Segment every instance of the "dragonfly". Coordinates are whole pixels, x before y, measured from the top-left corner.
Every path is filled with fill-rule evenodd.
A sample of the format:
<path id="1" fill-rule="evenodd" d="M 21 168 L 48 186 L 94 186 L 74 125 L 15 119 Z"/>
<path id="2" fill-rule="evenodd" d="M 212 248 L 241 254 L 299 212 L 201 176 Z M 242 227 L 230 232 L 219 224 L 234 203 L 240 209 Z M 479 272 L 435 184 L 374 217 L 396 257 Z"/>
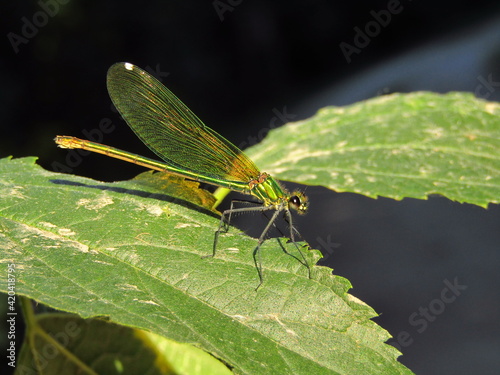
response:
<path id="1" fill-rule="evenodd" d="M 308 208 L 308 198 L 301 192 L 297 191 L 290 193 L 266 172 L 260 172 L 256 165 L 236 146 L 206 125 L 179 99 L 167 88 L 149 73 L 130 63 L 122 62 L 110 66 L 107 75 L 107 89 L 114 105 L 130 127 L 142 142 L 163 161 L 158 161 L 102 144 L 70 136 L 56 136 L 55 141 L 60 148 L 71 149 L 83 149 L 126 161 L 151 169 L 176 175 L 184 178 L 246 194 L 258 199 L 260 205 L 252 207 L 234 208 L 235 201 L 232 201 L 229 209 L 223 211 L 218 228 L 215 233 L 212 253 L 206 257 L 215 257 L 220 233 L 228 233 L 232 215 L 240 213 L 256 211 L 272 213 L 253 251 L 253 259 L 260 279 L 257 289 L 263 284 L 263 274 L 260 249 L 271 228 L 276 227 L 276 221 L 282 213 L 289 227 L 289 238 L 295 245 L 301 257 L 300 262 L 306 266 L 310 278 L 310 267 L 304 255 L 295 240 L 295 235 L 301 235 L 294 226 L 291 211 L 305 214 Z"/>

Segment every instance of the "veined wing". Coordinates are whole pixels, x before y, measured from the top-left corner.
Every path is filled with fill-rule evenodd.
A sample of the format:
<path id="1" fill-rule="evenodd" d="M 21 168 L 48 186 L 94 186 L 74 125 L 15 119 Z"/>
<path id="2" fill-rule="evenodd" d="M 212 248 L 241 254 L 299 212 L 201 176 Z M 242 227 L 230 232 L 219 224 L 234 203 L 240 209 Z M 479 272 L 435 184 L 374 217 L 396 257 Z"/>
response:
<path id="1" fill-rule="evenodd" d="M 157 80 L 146 72 L 131 63 L 117 63 L 109 68 L 107 75 L 107 85 L 110 96 L 114 104 L 131 128 L 142 141 L 164 161 L 176 168 L 186 170 L 208 178 L 239 182 L 247 182 L 258 177 L 259 172 L 255 164 L 230 142 L 207 126 L 185 105 L 169 90 Z"/>

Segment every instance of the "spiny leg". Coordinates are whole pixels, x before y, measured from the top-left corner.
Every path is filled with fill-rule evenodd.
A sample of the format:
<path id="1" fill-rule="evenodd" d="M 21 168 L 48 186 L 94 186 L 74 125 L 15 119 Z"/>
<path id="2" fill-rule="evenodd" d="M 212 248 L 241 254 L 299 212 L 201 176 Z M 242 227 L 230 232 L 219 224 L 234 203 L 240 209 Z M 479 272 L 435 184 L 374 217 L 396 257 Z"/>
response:
<path id="1" fill-rule="evenodd" d="M 231 203 L 230 209 L 226 210 L 222 213 L 218 228 L 215 233 L 213 251 L 212 255 L 203 256 L 203 258 L 211 257 L 215 257 L 219 234 L 223 231 L 227 232 L 230 226 L 230 222 L 232 214 L 243 212 L 262 211 L 275 210 L 271 218 L 259 238 L 258 243 L 253 253 L 254 262 L 258 272 L 259 278 L 259 283 L 256 289 L 257 291 L 263 282 L 263 275 L 260 248 L 265 239 L 272 225 L 280 231 L 275 222 L 279 214 L 285 209 L 286 219 L 290 228 L 290 240 L 293 242 L 301 256 L 303 262 L 292 254 L 289 254 L 280 242 L 281 247 L 285 253 L 292 256 L 307 267 L 309 278 L 311 277 L 310 271 L 310 267 L 303 253 L 295 241 L 294 231 L 295 232 L 300 235 L 297 229 L 293 227 L 292 216 L 290 210 L 286 209 L 282 206 L 277 208 L 274 206 L 264 206 L 240 208 L 234 209 L 233 204 L 238 201 L 234 199 Z M 240 201 L 244 202 L 250 203 L 246 201 Z"/>
<path id="2" fill-rule="evenodd" d="M 223 211 L 219 224 L 219 226 L 214 236 L 214 240 L 213 251 L 211 255 L 202 256 L 203 258 L 210 257 L 214 257 L 216 253 L 217 245 L 220 233 L 222 232 L 227 233 L 228 229 L 229 231 L 231 216 L 235 213 L 257 211 L 265 211 L 274 208 L 269 206 L 247 207 L 243 208 L 238 208 L 234 209 L 233 206 L 235 202 L 255 203 L 253 202 L 235 200 L 231 201 L 230 209 Z"/>
<path id="3" fill-rule="evenodd" d="M 260 248 L 263 242 L 265 241 L 267 233 L 271 227 L 271 226 L 275 225 L 275 221 L 282 210 L 282 208 L 276 210 L 263 231 L 259 238 L 258 243 L 256 247 L 253 252 L 253 256 L 255 265 L 258 271 L 259 279 L 259 283 L 255 290 L 257 291 L 262 284 L 263 283 L 263 279 L 262 266 Z M 274 209 L 274 207 L 262 207 L 268 209 Z"/>
<path id="4" fill-rule="evenodd" d="M 204 256 L 204 258 L 209 257 L 215 257 L 218 240 L 220 232 L 222 231 L 226 234 L 229 229 L 230 221 L 233 208 L 234 201 L 231 201 L 230 208 L 229 210 L 226 210 L 222 213 L 218 228 L 215 233 L 214 237 L 213 250 L 212 255 L 208 255 Z M 225 219 L 226 215 L 229 215 L 227 223 Z"/>
<path id="5" fill-rule="evenodd" d="M 301 235 L 300 234 L 297 229 L 293 226 L 292 216 L 290 210 L 286 210 L 286 219 L 288 222 L 290 230 L 290 239 L 294 244 L 301 256 L 304 262 L 303 264 L 307 267 L 308 271 L 308 277 L 310 280 L 311 276 L 311 270 L 309 265 L 303 253 L 300 248 L 297 244 L 295 240 L 294 234 L 294 230 L 297 234 Z"/>
<path id="6" fill-rule="evenodd" d="M 292 215 L 290 210 L 285 208 L 285 214 L 284 218 L 288 225 L 290 230 L 289 237 L 291 241 L 297 249 L 302 259 L 297 258 L 294 254 L 288 252 L 285 247 L 282 243 L 279 238 L 277 239 L 280 246 L 283 252 L 288 255 L 292 257 L 305 266 L 308 270 L 308 277 L 311 278 L 311 272 L 309 264 L 300 248 L 295 241 L 295 237 L 294 233 L 302 237 L 299 231 L 293 226 Z M 274 222 L 273 225 L 283 237 L 287 236 L 278 227 Z"/>

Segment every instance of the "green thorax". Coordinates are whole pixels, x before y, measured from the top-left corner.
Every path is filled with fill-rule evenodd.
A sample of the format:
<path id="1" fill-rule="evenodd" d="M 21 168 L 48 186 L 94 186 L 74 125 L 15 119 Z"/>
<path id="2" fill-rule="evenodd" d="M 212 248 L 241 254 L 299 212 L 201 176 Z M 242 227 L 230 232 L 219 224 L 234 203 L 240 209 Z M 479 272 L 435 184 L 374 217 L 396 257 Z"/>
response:
<path id="1" fill-rule="evenodd" d="M 288 201 L 288 193 L 286 193 L 276 180 L 266 173 L 265 172 L 260 174 L 258 178 L 249 182 L 250 195 L 251 194 L 261 200 L 265 206 L 272 206 L 270 205 L 278 206 Z"/>

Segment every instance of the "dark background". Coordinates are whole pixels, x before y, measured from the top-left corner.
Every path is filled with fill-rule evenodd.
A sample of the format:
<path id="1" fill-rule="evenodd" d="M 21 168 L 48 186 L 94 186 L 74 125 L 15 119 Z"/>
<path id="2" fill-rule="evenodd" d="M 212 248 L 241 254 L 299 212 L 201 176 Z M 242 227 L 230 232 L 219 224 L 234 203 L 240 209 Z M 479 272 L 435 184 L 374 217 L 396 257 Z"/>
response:
<path id="1" fill-rule="evenodd" d="M 425 90 L 444 92 L 456 90 L 472 92 L 485 99 L 500 101 L 500 6 L 497 1 L 399 1 L 346 2 L 342 1 L 219 1 L 229 7 L 217 12 L 212 1 L 72 1 L 61 4 L 54 0 L 47 16 L 39 2 L 3 2 L 1 23 L 3 42 L 0 63 L 1 96 L 0 117 L 0 157 L 38 155 L 41 166 L 53 171 L 55 161 L 65 165 L 66 152 L 56 148 L 52 140 L 56 133 L 83 137 L 82 131 L 96 129 L 103 119 L 111 119 L 117 127 L 102 142 L 151 157 L 151 153 L 118 118 L 111 106 L 105 83 L 106 71 L 114 62 L 125 61 L 159 72 L 163 82 L 211 127 L 238 145 L 253 143 L 261 129 L 268 127 L 277 111 L 295 115 L 294 120 L 306 118 L 324 105 L 344 105 L 386 93 Z M 408 199 L 398 201 L 382 198 L 375 200 L 353 194 L 339 194 L 323 188 L 308 187 L 312 211 L 298 223 L 301 232 L 311 245 L 325 253 L 324 263 L 334 268 L 334 273 L 349 278 L 354 288 L 350 292 L 372 306 L 381 316 L 375 320 L 403 343 L 400 361 L 419 374 L 497 374 L 500 367 L 500 252 L 500 208 L 493 204 L 487 209 L 434 197 L 426 201 Z M 89 155 L 70 167 L 72 173 L 107 181 L 131 178 L 143 169 L 97 155 Z M 356 32 L 369 26 L 374 36 L 347 59 L 340 47 L 342 42 L 354 46 Z M 443 302 L 442 293 L 449 298 L 447 282 L 466 286 L 453 301 Z M 9 32 L 26 39 L 15 47 L 9 39 Z M 387 23 L 376 30 L 374 11 Z M 26 22 L 39 23 L 37 29 L 26 29 Z M 388 20 L 388 8 L 400 10 Z"/>

